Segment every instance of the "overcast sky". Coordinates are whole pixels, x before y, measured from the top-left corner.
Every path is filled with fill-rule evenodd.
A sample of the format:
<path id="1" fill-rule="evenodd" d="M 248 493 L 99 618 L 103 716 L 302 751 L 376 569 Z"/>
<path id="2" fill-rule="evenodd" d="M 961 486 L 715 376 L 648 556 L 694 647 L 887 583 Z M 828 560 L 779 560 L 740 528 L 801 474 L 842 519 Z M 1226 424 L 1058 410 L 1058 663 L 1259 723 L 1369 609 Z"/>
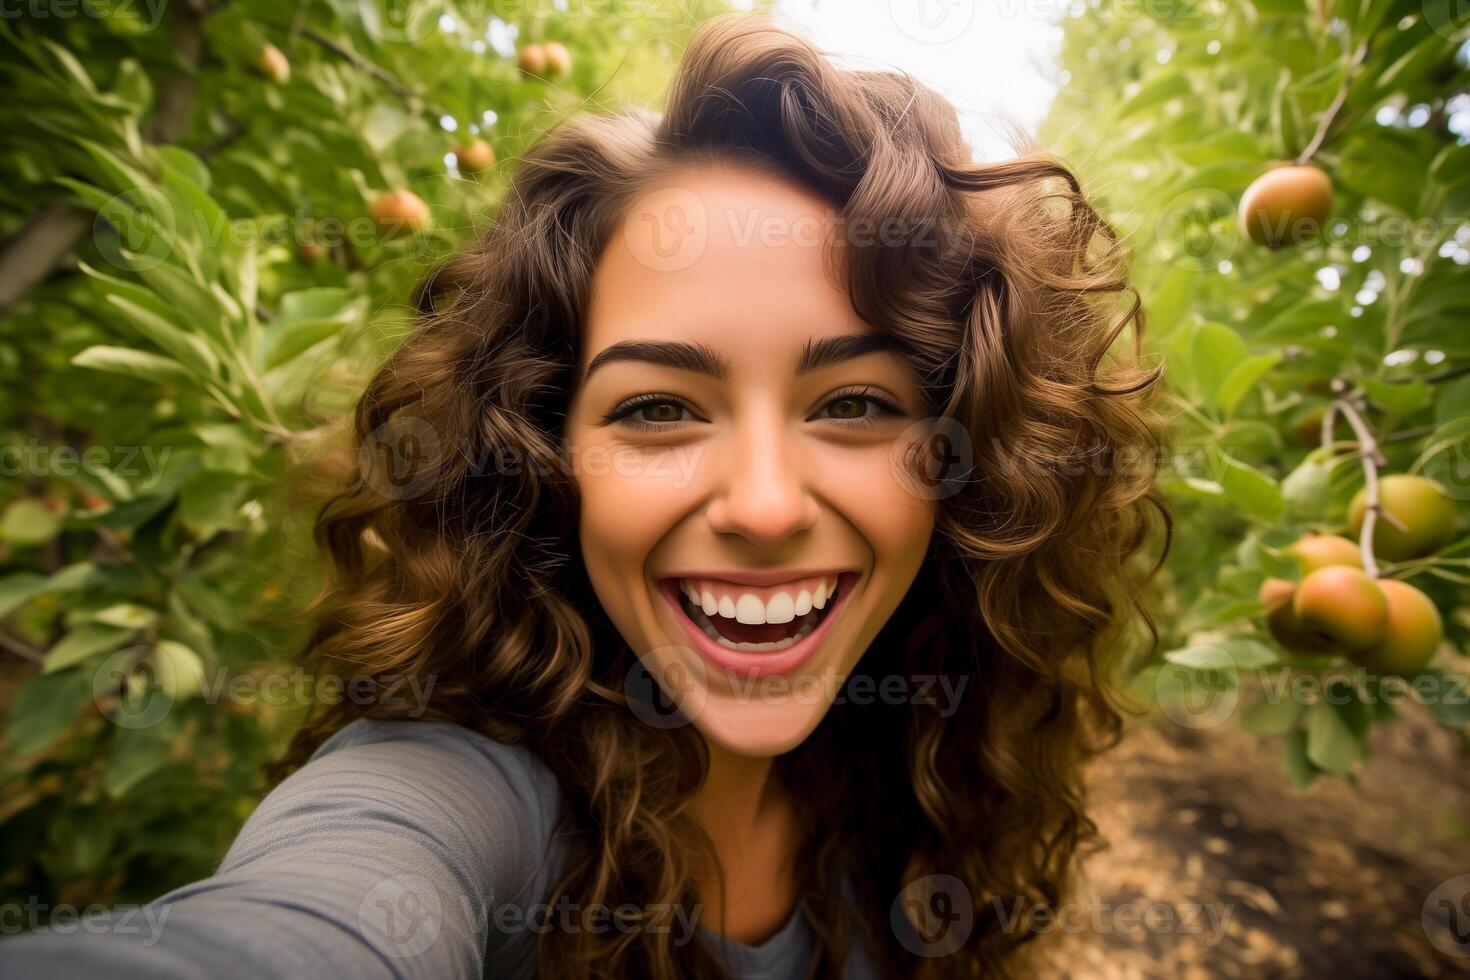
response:
<path id="1" fill-rule="evenodd" d="M 947 96 L 958 108 L 970 143 L 980 161 L 1012 156 L 998 121 L 1006 119 L 1032 133 L 1043 118 L 1056 92 L 1053 65 L 1062 37 L 1056 22 L 1065 3 L 1059 0 L 778 0 L 777 13 L 823 48 L 846 57 L 839 60 L 852 66 L 897 68 L 912 73 Z"/>

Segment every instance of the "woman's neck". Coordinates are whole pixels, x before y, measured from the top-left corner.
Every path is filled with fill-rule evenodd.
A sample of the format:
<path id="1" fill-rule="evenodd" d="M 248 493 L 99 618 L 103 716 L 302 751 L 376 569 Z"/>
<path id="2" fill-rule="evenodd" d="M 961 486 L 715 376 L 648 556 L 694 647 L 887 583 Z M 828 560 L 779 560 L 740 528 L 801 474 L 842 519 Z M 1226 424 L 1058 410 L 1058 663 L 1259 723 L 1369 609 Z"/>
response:
<path id="1" fill-rule="evenodd" d="M 725 894 L 721 896 L 717 878 L 712 873 L 701 880 L 702 921 L 710 928 L 738 942 L 759 943 L 778 930 L 789 918 L 796 899 L 793 856 L 800 841 L 792 808 L 770 757 L 737 756 L 711 744 L 708 777 L 691 804 L 692 815 L 713 841 L 725 881 Z"/>

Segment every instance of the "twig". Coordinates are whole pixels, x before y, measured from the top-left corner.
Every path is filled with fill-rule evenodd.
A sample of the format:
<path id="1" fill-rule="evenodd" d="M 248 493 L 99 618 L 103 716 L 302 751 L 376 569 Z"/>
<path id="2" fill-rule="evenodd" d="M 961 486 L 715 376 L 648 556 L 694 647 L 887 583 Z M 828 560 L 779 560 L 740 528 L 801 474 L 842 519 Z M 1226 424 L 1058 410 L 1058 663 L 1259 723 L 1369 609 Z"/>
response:
<path id="1" fill-rule="evenodd" d="M 422 104 L 423 100 L 417 93 L 392 74 L 354 51 L 343 46 L 310 28 L 302 28 L 300 34 L 330 52 L 347 61 L 359 70 L 380 81 L 406 102 L 414 104 Z"/>
<path id="2" fill-rule="evenodd" d="M 1438 426 L 1428 425 L 1405 429 L 1382 436 L 1379 440 L 1380 444 L 1419 438 L 1433 433 L 1438 430 Z"/>
<path id="3" fill-rule="evenodd" d="M 1370 49 L 1370 43 L 1365 40 L 1355 52 L 1342 82 L 1333 100 L 1319 121 L 1318 127 L 1311 141 L 1294 162 L 1298 165 L 1305 165 L 1321 149 L 1331 127 L 1346 101 L 1352 83 L 1358 70 L 1366 59 Z"/>
<path id="4" fill-rule="evenodd" d="M 0 633 L 0 646 L 14 654 L 37 664 L 44 664 L 45 660 L 44 653 L 31 647 L 27 644 L 4 633 Z"/>
<path id="5" fill-rule="evenodd" d="M 249 125 L 237 119 L 231 119 L 224 132 L 215 139 L 198 150 L 198 156 L 203 160 L 207 160 L 242 139 L 249 132 Z"/>
<path id="6" fill-rule="evenodd" d="M 1370 577 L 1377 578 L 1379 573 L 1373 549 L 1373 541 L 1376 522 L 1380 514 L 1395 524 L 1393 517 L 1382 510 L 1379 494 L 1378 467 L 1381 459 L 1376 438 L 1352 403 L 1344 396 L 1348 385 L 1339 379 L 1332 383 L 1337 395 L 1324 417 L 1324 434 L 1329 435 L 1335 414 L 1341 413 L 1356 435 L 1360 444 L 1360 452 L 1365 479 L 1365 511 L 1359 542 L 1365 570 Z"/>

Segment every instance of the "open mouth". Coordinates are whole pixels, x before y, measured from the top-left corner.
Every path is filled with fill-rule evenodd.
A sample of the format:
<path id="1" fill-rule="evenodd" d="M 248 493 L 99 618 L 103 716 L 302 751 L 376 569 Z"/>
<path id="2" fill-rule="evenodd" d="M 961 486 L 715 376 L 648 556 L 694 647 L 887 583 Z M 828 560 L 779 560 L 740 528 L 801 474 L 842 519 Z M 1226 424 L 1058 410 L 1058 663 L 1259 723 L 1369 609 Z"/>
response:
<path id="1" fill-rule="evenodd" d="M 791 648 L 812 634 L 837 608 L 857 573 L 833 573 L 798 580 L 771 587 L 754 587 L 711 579 L 674 579 L 666 581 L 668 589 L 676 595 L 679 608 L 694 626 L 715 643 L 728 649 L 750 653 L 775 653 Z"/>

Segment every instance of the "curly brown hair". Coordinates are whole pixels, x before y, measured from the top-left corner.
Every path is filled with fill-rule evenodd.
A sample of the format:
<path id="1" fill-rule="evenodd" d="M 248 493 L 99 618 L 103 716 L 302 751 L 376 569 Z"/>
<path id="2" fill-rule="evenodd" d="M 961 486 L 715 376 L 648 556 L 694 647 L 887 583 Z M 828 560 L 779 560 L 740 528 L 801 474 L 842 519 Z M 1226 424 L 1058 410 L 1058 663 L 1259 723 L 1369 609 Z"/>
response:
<path id="1" fill-rule="evenodd" d="M 314 608 L 327 607 L 304 656 L 323 671 L 436 678 L 429 714 L 532 749 L 560 781 L 572 853 L 555 895 L 586 905 L 694 903 L 695 858 L 709 847 L 688 811 L 709 761 L 695 729 L 650 727 L 628 710 L 623 682 L 636 658 L 600 608 L 578 555 L 576 486 L 559 440 L 595 263 L 630 198 L 671 169 L 730 160 L 776 168 L 870 227 L 923 229 L 898 247 L 848 248 L 850 304 L 864 321 L 901 338 L 936 417 L 950 420 L 976 444 L 972 470 L 937 501 L 937 525 L 919 576 L 858 667 L 863 672 L 971 677 L 973 695 L 949 718 L 933 704 L 835 704 L 807 741 L 778 760 L 777 773 L 797 794 L 805 836 L 799 860 L 804 910 L 818 937 L 810 977 L 838 977 L 852 942 L 861 937 L 886 976 L 1010 976 L 1028 934 L 1004 927 L 998 901 L 1057 904 L 1078 855 L 1099 837 L 1085 810 L 1082 765 L 1121 733 L 1115 666 L 1127 645 L 1159 637 L 1142 596 L 1171 546 L 1172 520 L 1155 483 L 1167 433 L 1154 399 L 1162 368 L 1144 366 L 1140 301 L 1126 279 L 1126 253 L 1064 163 L 1031 148 L 1002 163 L 974 163 L 951 104 L 905 73 L 838 69 L 818 48 L 760 16 L 732 14 L 702 24 L 679 65 L 663 116 L 643 110 L 573 117 L 551 130 L 521 161 L 493 230 L 429 279 L 416 327 L 371 379 L 355 411 L 354 450 L 403 419 L 417 420 L 446 451 L 412 493 L 385 493 L 361 470 L 320 509 L 315 529 L 330 577 Z M 653 930 L 545 935 L 537 955 L 546 976 L 671 978 L 724 975 L 714 952 Z M 971 939 L 942 960 L 915 956 L 890 927 L 890 909 L 909 883 L 933 873 L 957 877 L 975 900 Z M 342 702 L 317 708 L 268 775 L 273 784 L 304 763 L 325 738 L 359 714 L 390 717 L 407 709 Z M 521 466 L 486 468 L 475 463 L 507 451 Z"/>

